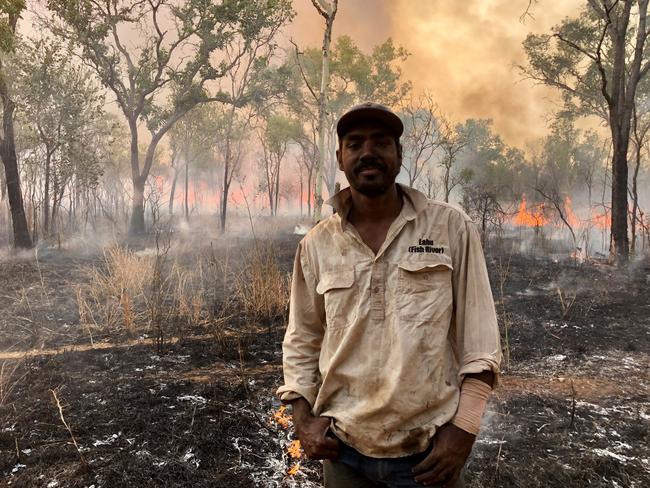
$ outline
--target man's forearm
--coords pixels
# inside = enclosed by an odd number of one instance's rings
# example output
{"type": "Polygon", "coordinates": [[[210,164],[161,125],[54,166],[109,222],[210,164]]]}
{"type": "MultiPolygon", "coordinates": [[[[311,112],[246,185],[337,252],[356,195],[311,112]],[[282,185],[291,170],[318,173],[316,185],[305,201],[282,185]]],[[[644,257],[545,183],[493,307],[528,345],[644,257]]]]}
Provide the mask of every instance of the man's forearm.
{"type": "Polygon", "coordinates": [[[473,435],[477,435],[481,424],[481,420],[491,391],[494,380],[494,373],[491,371],[483,371],[479,373],[467,374],[461,386],[460,398],[457,412],[451,423],[456,426],[473,435]]]}

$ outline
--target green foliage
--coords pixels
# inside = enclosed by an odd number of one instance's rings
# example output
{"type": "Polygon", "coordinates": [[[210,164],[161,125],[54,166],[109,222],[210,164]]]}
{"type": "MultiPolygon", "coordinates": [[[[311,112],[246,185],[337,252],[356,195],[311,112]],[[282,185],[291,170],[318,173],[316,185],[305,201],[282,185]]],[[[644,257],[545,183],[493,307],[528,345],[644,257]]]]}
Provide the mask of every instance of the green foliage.
{"type": "MultiPolygon", "coordinates": [[[[51,166],[50,170],[56,183],[61,185],[75,177],[85,188],[97,185],[104,159],[98,152],[97,136],[105,137],[109,134],[99,125],[103,117],[104,98],[88,71],[71,63],[71,53],[53,38],[45,37],[37,40],[29,39],[18,45],[13,61],[15,99],[17,107],[17,115],[26,129],[21,137],[27,145],[31,142],[32,148],[43,147],[46,154],[50,155],[51,166]]],[[[37,157],[37,164],[44,165],[43,157],[37,157]]],[[[33,157],[40,152],[34,151],[33,157]]]]}
{"type": "Polygon", "coordinates": [[[287,145],[291,142],[296,140],[301,137],[302,131],[298,122],[294,119],[282,115],[274,114],[268,118],[265,131],[265,137],[268,144],[269,151],[274,154],[279,156],[283,155],[286,150],[287,145]]]}
{"type": "Polygon", "coordinates": [[[25,0],[0,0],[0,52],[9,52],[13,51],[15,37],[16,23],[22,12],[25,8],[25,0]]]}
{"type": "MultiPolygon", "coordinates": [[[[118,0],[109,3],[104,7],[88,0],[48,0],[48,7],[56,16],[51,26],[56,34],[80,47],[87,62],[92,65],[103,84],[115,93],[119,105],[127,118],[142,118],[151,131],[168,130],[175,120],[194,106],[211,98],[206,87],[206,82],[224,77],[235,67],[240,57],[230,63],[225,61],[213,62],[219,53],[248,50],[258,36],[266,35],[266,31],[276,29],[293,17],[290,0],[231,0],[220,2],[193,0],[179,3],[168,0],[153,3],[118,0]],[[119,39],[127,31],[139,32],[139,42],[134,46],[119,39]],[[171,88],[173,95],[168,106],[160,95],[166,87],[171,88]],[[168,16],[176,28],[167,30],[161,27],[164,16],[168,16]]],[[[215,97],[226,102],[227,98],[222,92],[215,97]]]]}
{"type": "Polygon", "coordinates": [[[211,104],[201,104],[195,107],[174,125],[170,132],[170,143],[173,149],[181,154],[184,163],[197,167],[204,167],[214,162],[214,150],[216,142],[215,134],[226,125],[226,115],[211,104]]]}

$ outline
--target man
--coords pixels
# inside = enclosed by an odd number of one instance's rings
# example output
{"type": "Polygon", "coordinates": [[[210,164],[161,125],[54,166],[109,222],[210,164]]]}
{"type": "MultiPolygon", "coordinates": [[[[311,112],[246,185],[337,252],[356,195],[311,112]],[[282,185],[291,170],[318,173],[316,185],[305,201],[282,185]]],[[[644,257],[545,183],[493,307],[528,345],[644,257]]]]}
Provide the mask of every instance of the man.
{"type": "Polygon", "coordinates": [[[308,457],[324,460],[325,487],[333,488],[436,486],[462,487],[461,472],[472,447],[502,357],[493,301],[478,233],[466,214],[447,204],[430,201],[420,192],[394,183],[403,162],[399,140],[404,128],[398,116],[382,105],[367,103],[350,108],[337,123],[339,142],[336,158],[350,185],[329,200],[337,213],[315,226],[299,244],[294,265],[289,322],[283,346],[284,385],[277,391],[283,401],[292,404],[296,432],[308,457]]]}

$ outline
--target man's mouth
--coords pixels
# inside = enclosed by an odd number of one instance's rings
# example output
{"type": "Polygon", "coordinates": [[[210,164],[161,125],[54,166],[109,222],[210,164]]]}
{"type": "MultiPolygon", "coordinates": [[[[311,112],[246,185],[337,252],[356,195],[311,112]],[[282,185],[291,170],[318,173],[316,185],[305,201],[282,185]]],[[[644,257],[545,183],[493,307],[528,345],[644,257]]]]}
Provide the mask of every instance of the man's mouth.
{"type": "Polygon", "coordinates": [[[373,165],[371,166],[363,166],[356,170],[357,174],[375,174],[384,172],[384,168],[381,167],[377,165],[373,165]]]}

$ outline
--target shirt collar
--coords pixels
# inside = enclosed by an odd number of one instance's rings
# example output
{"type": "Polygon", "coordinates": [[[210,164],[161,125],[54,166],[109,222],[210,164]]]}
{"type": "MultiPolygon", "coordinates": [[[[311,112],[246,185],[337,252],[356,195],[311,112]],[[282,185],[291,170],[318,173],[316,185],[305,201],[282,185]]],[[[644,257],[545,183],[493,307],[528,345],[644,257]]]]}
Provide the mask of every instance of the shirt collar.
{"type": "MultiPolygon", "coordinates": [[[[428,198],[422,193],[410,187],[398,183],[398,189],[403,196],[404,204],[401,214],[407,221],[414,220],[419,213],[425,208],[428,202],[428,198]]],[[[347,221],[347,216],[351,206],[351,192],[348,186],[328,199],[325,203],[333,207],[340,217],[341,221],[342,230],[345,230],[345,225],[347,221]]]]}

